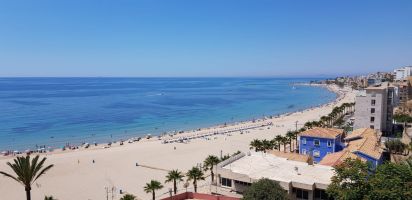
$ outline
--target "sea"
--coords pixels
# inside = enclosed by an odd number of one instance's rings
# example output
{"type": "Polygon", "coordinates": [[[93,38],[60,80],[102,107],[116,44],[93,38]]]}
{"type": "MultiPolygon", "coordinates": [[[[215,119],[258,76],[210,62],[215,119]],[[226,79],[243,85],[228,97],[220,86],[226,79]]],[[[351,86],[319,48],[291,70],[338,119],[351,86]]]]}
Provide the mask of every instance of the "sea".
{"type": "Polygon", "coordinates": [[[66,144],[77,145],[83,143],[104,143],[148,135],[159,135],[175,131],[190,130],[223,124],[249,120],[291,112],[297,111],[327,103],[336,99],[337,95],[324,88],[294,84],[303,83],[320,79],[312,78],[0,78],[0,150],[34,150],[44,145],[48,148],[60,148],[66,144]]]}

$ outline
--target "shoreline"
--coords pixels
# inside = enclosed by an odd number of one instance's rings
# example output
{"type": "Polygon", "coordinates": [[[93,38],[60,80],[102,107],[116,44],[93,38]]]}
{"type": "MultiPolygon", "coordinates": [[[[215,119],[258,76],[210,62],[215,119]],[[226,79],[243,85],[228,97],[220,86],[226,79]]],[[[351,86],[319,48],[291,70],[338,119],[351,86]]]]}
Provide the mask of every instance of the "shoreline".
{"type": "MultiPolygon", "coordinates": [[[[258,123],[272,122],[270,126],[252,128],[246,131],[236,131],[225,134],[212,135],[190,140],[190,142],[181,142],[163,144],[157,138],[121,145],[119,143],[113,144],[111,148],[102,148],[103,145],[87,149],[82,148],[68,151],[56,151],[40,155],[48,158],[46,162],[55,166],[47,175],[38,180],[32,191],[32,199],[42,199],[46,195],[52,195],[59,199],[84,199],[97,200],[106,198],[105,187],[116,188],[113,198],[117,200],[122,196],[119,191],[133,194],[141,199],[148,199],[152,196],[144,192],[143,188],[147,182],[154,179],[164,183],[167,170],[178,169],[184,173],[193,166],[199,166],[208,155],[226,155],[239,151],[246,152],[250,151],[250,142],[254,139],[272,139],[278,135],[284,135],[286,131],[301,127],[307,121],[318,120],[320,116],[329,114],[334,106],[353,101],[355,97],[355,92],[347,88],[341,89],[331,86],[335,90],[342,94],[339,99],[319,107],[309,108],[299,112],[284,114],[272,119],[267,118],[258,123]]],[[[5,199],[24,199],[24,193],[20,184],[10,179],[0,177],[0,185],[7,185],[7,188],[0,186],[0,192],[5,199]]],[[[0,157],[0,171],[11,172],[6,163],[12,161],[13,156],[0,157]]],[[[210,177],[199,183],[199,192],[210,193],[210,177]]],[[[169,195],[168,189],[173,186],[165,182],[165,187],[157,192],[157,198],[163,198],[169,195]]],[[[252,121],[230,126],[231,127],[253,125],[252,121]]],[[[178,184],[179,192],[184,192],[183,181],[178,184]]],[[[194,191],[191,183],[187,191],[194,191]]],[[[193,135],[201,131],[184,133],[193,135]]],[[[217,130],[224,130],[218,126],[217,130]]],[[[210,175],[206,171],[205,176],[210,175]]]]}
{"type": "MultiPolygon", "coordinates": [[[[52,148],[41,145],[39,149],[29,152],[30,154],[37,155],[47,155],[68,153],[72,151],[93,150],[109,148],[118,146],[122,146],[134,143],[139,143],[151,141],[161,141],[163,145],[164,143],[185,142],[189,140],[219,135],[229,134],[233,132],[240,131],[240,132],[263,127],[272,126],[273,124],[271,121],[298,113],[301,113],[335,104],[345,97],[345,93],[342,93],[341,88],[339,88],[335,85],[312,83],[293,83],[292,85],[315,87],[321,87],[335,94],[336,98],[332,101],[319,105],[284,113],[273,115],[264,116],[261,118],[255,118],[248,120],[219,124],[213,126],[203,127],[195,129],[176,131],[171,131],[160,134],[147,134],[144,136],[131,137],[124,140],[115,140],[112,142],[91,144],[89,143],[85,143],[78,145],[65,146],[65,148],[52,148]]],[[[0,159],[14,157],[27,154],[27,150],[24,152],[11,151],[9,150],[7,155],[2,154],[6,151],[2,151],[0,155],[0,159]]]]}
{"type": "MultiPolygon", "coordinates": [[[[97,133],[87,131],[76,131],[80,134],[67,133],[64,135],[60,136],[53,134],[32,141],[30,140],[16,140],[16,143],[10,142],[4,145],[4,148],[0,148],[0,156],[4,154],[20,154],[29,152],[33,153],[38,152],[55,151],[63,148],[67,149],[80,147],[84,144],[89,144],[93,147],[93,144],[104,145],[117,142],[144,138],[148,135],[155,137],[174,135],[177,133],[183,133],[192,132],[201,129],[206,129],[219,127],[225,124],[230,125],[263,119],[267,117],[276,117],[302,111],[329,103],[336,99],[336,97],[332,98],[329,96],[333,94],[328,94],[328,100],[322,104],[316,103],[309,104],[301,107],[298,105],[302,105],[305,103],[296,103],[284,108],[280,108],[271,112],[266,112],[267,109],[254,112],[262,114],[255,114],[251,112],[246,115],[242,115],[236,118],[215,120],[212,123],[204,120],[204,123],[195,122],[194,124],[190,125],[185,124],[175,125],[171,127],[162,127],[160,132],[156,129],[159,127],[152,129],[142,129],[136,132],[132,130],[138,127],[137,125],[124,128],[118,127],[119,128],[109,129],[101,133],[97,132],[97,133]]],[[[311,87],[318,87],[318,85],[304,84],[300,83],[301,85],[311,87]]],[[[324,87],[330,92],[335,95],[338,93],[324,87]]],[[[290,83],[289,86],[292,86],[297,83],[290,83]]]]}

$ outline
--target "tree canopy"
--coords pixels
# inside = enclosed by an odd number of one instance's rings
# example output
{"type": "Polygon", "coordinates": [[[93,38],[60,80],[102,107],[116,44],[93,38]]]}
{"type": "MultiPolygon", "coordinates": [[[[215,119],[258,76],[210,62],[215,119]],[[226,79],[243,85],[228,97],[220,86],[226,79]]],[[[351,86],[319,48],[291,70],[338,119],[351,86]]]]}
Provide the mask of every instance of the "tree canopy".
{"type": "Polygon", "coordinates": [[[335,174],[332,178],[332,182],[329,186],[327,190],[328,195],[332,196],[338,200],[356,200],[360,199],[369,200],[401,200],[412,199],[412,161],[410,158],[407,162],[398,164],[394,163],[385,163],[380,165],[374,173],[368,172],[368,168],[367,164],[359,160],[347,159],[342,164],[335,167],[335,174]]]}
{"type": "Polygon", "coordinates": [[[119,200],[136,200],[136,197],[134,195],[130,194],[126,194],[119,200]]]}
{"type": "Polygon", "coordinates": [[[260,200],[281,200],[288,199],[288,195],[286,191],[276,182],[269,179],[260,179],[260,180],[252,184],[246,191],[243,196],[243,200],[255,200],[259,199],[260,200]]]}
{"type": "Polygon", "coordinates": [[[412,121],[412,117],[407,114],[395,114],[393,117],[396,122],[407,123],[411,123],[412,121]]]}

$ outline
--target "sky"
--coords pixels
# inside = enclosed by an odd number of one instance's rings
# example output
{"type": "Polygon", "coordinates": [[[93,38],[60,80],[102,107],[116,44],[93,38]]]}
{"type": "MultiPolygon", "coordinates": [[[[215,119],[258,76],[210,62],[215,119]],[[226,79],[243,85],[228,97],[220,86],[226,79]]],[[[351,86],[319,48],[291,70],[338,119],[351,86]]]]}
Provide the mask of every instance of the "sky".
{"type": "Polygon", "coordinates": [[[352,75],[378,71],[391,71],[395,68],[412,64],[412,0],[356,0],[334,1],[303,0],[299,1],[253,0],[63,0],[0,0],[0,76],[106,76],[113,77],[126,76],[141,77],[258,76],[321,76],[352,75]]]}

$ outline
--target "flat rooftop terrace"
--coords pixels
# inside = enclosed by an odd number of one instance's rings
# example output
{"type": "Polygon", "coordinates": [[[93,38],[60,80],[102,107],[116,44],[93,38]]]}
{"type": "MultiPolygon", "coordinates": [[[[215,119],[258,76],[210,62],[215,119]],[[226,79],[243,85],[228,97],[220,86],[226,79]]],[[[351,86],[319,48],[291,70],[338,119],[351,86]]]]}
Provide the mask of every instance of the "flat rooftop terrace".
{"type": "Polygon", "coordinates": [[[273,155],[260,152],[253,152],[249,155],[246,155],[222,167],[233,172],[246,175],[253,179],[267,178],[273,180],[281,182],[303,184],[308,185],[319,184],[326,185],[330,184],[333,173],[333,168],[329,166],[319,165],[310,165],[304,162],[289,160],[287,158],[277,157],[273,155]]]}

